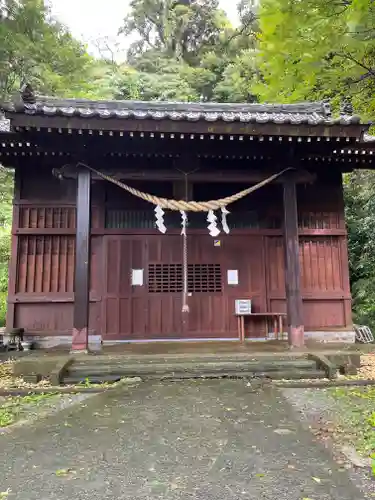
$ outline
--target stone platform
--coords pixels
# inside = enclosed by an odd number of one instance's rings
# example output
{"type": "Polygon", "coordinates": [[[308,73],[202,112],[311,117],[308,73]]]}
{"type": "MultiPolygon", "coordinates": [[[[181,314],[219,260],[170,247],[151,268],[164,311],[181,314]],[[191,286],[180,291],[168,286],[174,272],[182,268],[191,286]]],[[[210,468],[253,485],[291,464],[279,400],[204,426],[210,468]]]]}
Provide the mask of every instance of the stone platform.
{"type": "Polygon", "coordinates": [[[288,379],[292,380],[305,379],[334,378],[341,365],[358,366],[361,352],[367,348],[350,345],[335,346],[322,344],[298,350],[290,350],[285,342],[268,342],[260,345],[218,342],[196,343],[170,343],[128,344],[104,347],[101,352],[85,354],[72,354],[65,350],[32,351],[28,356],[24,356],[15,364],[14,371],[17,376],[40,375],[51,378],[53,383],[74,384],[82,382],[98,383],[103,382],[113,382],[125,377],[140,377],[144,380],[155,379],[218,378],[243,378],[260,377],[272,379],[288,379]]]}

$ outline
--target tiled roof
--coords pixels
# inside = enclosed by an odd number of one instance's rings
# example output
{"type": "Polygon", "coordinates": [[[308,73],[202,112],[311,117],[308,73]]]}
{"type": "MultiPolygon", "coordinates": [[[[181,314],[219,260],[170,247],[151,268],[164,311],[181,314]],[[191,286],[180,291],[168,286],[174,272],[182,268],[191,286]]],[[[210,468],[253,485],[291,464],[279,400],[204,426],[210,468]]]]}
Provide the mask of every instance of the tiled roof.
{"type": "Polygon", "coordinates": [[[343,115],[337,118],[332,117],[330,105],[326,102],[312,102],[297,104],[233,104],[164,102],[154,101],[150,102],[136,101],[98,101],[42,97],[34,98],[34,97],[17,102],[7,103],[2,106],[5,112],[24,113],[30,115],[58,116],[107,119],[112,118],[120,119],[189,121],[194,122],[199,121],[214,122],[221,121],[265,124],[270,123],[278,125],[285,124],[299,125],[303,124],[312,125],[343,125],[360,124],[359,116],[343,115]]]}

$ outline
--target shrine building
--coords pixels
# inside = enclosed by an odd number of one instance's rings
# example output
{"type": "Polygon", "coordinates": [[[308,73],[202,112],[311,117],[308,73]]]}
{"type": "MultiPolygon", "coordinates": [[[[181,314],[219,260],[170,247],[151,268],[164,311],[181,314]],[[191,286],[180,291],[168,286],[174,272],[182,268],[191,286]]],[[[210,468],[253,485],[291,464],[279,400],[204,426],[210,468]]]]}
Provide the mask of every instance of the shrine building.
{"type": "Polygon", "coordinates": [[[373,169],[374,144],[366,141],[367,125],[351,114],[333,116],[328,102],[309,102],[298,104],[231,104],[77,100],[36,96],[28,85],[17,100],[0,104],[0,164],[15,170],[15,182],[7,322],[7,329],[20,328],[42,345],[70,344],[73,350],[85,350],[92,339],[100,339],[104,344],[146,341],[265,341],[276,338],[300,347],[306,340],[354,342],[342,179],[343,173],[358,169],[373,169]]]}

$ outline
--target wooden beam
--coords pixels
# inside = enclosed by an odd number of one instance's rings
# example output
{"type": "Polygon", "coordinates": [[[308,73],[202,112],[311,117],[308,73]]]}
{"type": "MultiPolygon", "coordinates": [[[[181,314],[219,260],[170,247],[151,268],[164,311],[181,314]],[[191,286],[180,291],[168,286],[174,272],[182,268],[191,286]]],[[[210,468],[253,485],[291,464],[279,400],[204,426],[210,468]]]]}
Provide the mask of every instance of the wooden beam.
{"type": "Polygon", "coordinates": [[[289,345],[296,347],[300,347],[304,345],[304,332],[300,278],[299,246],[298,227],[297,201],[296,194],[296,183],[292,173],[288,172],[284,178],[283,193],[284,217],[284,238],[285,260],[285,281],[289,345]]]}
{"type": "Polygon", "coordinates": [[[76,227],[76,243],[75,266],[75,284],[73,324],[72,343],[72,352],[78,352],[87,351],[88,347],[89,311],[89,293],[90,271],[90,224],[91,202],[91,175],[89,170],[83,168],[78,170],[77,185],[77,204],[76,227]]]}
{"type": "MultiPolygon", "coordinates": [[[[209,171],[203,169],[189,174],[188,178],[189,182],[202,183],[206,182],[215,183],[241,182],[250,184],[259,182],[274,174],[278,170],[269,171],[253,170],[234,170],[230,169],[224,170],[217,170],[213,169],[209,171]]],[[[174,169],[167,170],[149,169],[140,169],[134,170],[119,170],[121,169],[101,170],[105,173],[119,180],[127,181],[132,180],[182,182],[184,181],[184,174],[174,169]]],[[[311,174],[304,169],[295,173],[295,182],[305,184],[313,183],[316,179],[316,174],[311,174]]],[[[73,166],[68,168],[64,168],[62,172],[64,178],[77,178],[77,174],[76,167],[73,166]]],[[[92,173],[92,180],[103,180],[97,174],[92,173]]],[[[272,182],[278,183],[282,183],[282,177],[272,182]]]]}

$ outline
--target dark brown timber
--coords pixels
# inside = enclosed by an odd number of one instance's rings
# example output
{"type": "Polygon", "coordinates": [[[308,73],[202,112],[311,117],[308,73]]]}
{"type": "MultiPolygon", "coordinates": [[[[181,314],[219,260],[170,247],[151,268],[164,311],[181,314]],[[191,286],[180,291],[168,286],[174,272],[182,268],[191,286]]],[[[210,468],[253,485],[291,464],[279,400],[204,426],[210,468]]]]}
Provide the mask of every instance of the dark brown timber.
{"type": "Polygon", "coordinates": [[[284,221],[284,237],[285,259],[285,282],[287,311],[288,331],[288,339],[290,346],[297,347],[303,346],[304,342],[304,328],[302,316],[302,301],[300,279],[299,244],[298,231],[298,221],[296,191],[296,185],[293,174],[287,173],[284,184],[283,189],[284,221]]]}
{"type": "Polygon", "coordinates": [[[90,257],[90,214],[91,176],[90,171],[86,169],[81,169],[78,171],[77,184],[77,203],[76,236],[75,275],[74,285],[75,284],[72,345],[72,351],[86,351],[88,346],[89,309],[90,257]]]}

